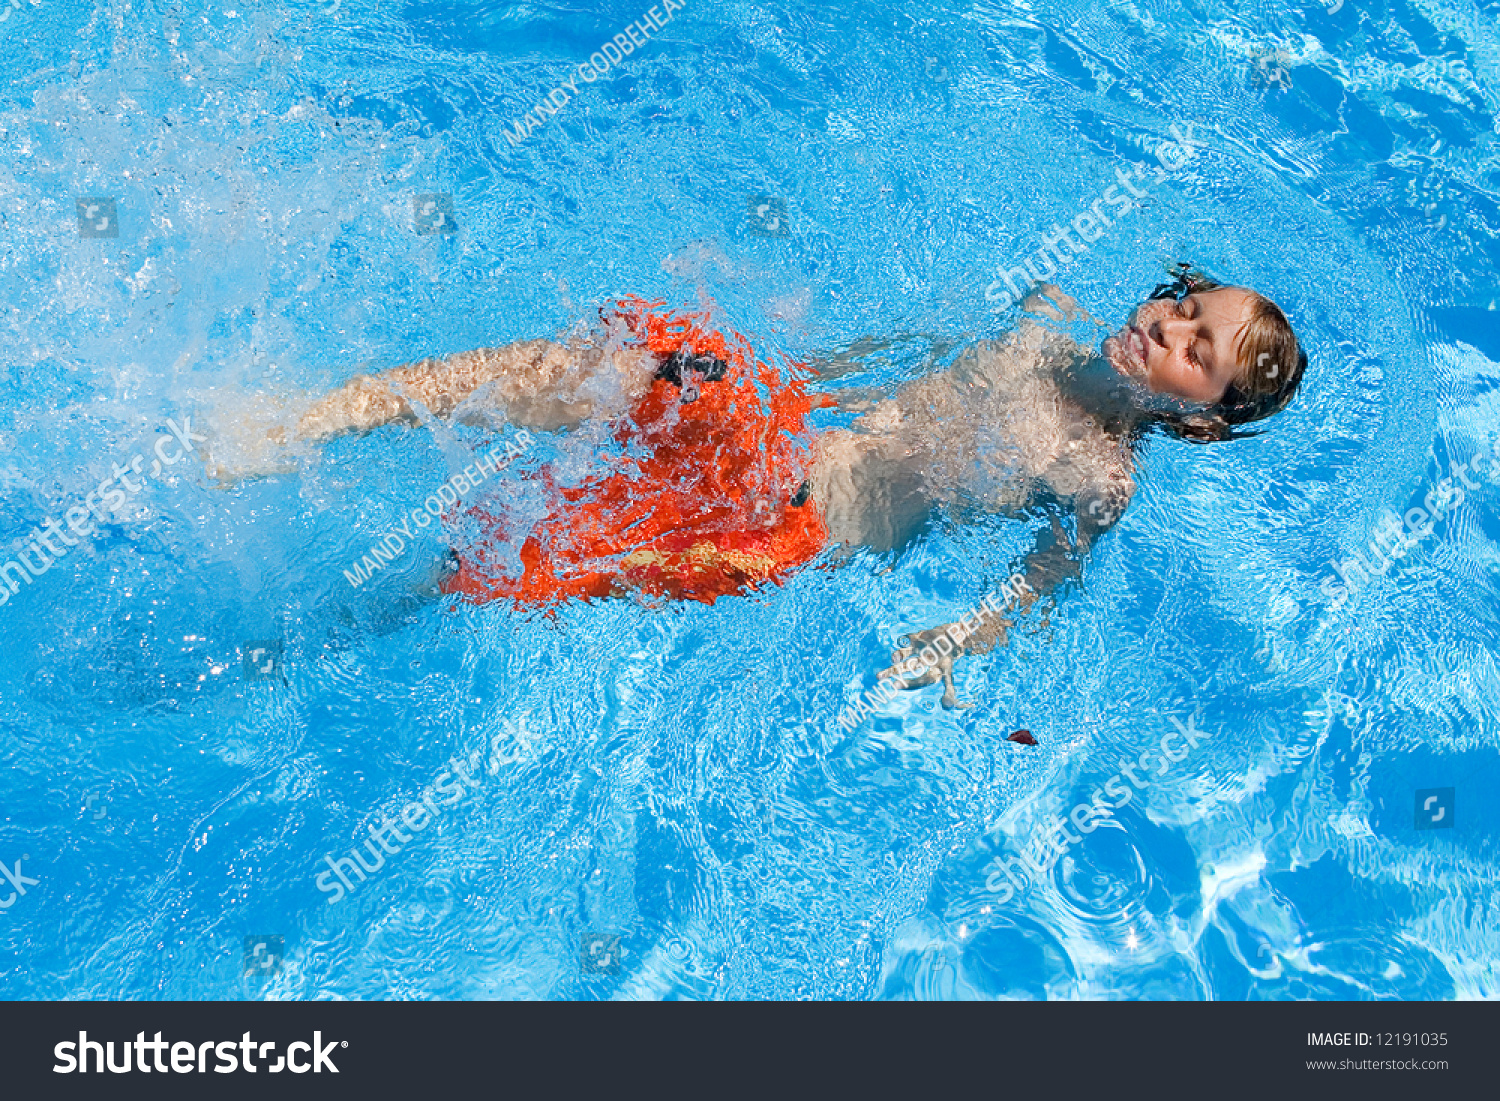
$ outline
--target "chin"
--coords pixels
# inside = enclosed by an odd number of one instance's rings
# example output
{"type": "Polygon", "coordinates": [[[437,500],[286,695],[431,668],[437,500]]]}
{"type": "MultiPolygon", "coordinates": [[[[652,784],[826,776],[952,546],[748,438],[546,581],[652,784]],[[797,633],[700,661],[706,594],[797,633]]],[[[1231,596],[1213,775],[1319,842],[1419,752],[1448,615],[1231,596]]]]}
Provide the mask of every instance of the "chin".
{"type": "Polygon", "coordinates": [[[1138,382],[1143,381],[1143,374],[1139,369],[1139,365],[1127,346],[1125,338],[1128,329],[1107,337],[1101,345],[1101,353],[1107,360],[1117,373],[1126,378],[1138,382]]]}

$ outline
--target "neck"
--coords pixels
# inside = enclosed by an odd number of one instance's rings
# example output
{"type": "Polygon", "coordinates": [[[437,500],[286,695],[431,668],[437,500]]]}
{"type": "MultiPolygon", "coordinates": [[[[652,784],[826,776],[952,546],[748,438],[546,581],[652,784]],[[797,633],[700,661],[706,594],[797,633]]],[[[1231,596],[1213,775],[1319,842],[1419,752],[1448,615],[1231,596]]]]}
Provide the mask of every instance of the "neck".
{"type": "Polygon", "coordinates": [[[1152,414],[1140,405],[1140,386],[1122,377],[1104,357],[1095,352],[1088,352],[1056,367],[1055,376],[1059,391],[1067,400],[1114,434],[1137,434],[1152,420],[1152,414]]]}

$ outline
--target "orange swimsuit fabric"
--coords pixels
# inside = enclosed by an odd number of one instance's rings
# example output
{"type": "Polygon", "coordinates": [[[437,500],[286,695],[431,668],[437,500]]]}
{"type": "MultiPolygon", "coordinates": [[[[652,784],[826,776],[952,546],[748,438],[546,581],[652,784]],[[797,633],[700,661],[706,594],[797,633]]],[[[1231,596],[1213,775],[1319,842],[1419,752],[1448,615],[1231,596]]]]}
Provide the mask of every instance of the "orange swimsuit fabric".
{"type": "Polygon", "coordinates": [[[811,433],[805,421],[812,408],[832,402],[806,393],[804,381],[758,360],[744,337],[710,330],[706,314],[667,312],[662,304],[629,297],[615,307],[638,345],[665,356],[680,349],[717,356],[729,365],[723,381],[701,383],[698,399],[683,403],[677,386],[659,378],[614,435],[630,451],[612,467],[573,487],[557,487],[543,471],[550,513],[526,538],[519,555],[524,568],[519,577],[505,576],[490,550],[494,538],[503,538],[503,518],[481,505],[468,510],[488,536],[459,554],[460,567],[443,588],[476,602],[505,598],[527,605],[549,605],[571,598],[586,599],[633,591],[653,596],[707,602],[769,582],[780,583],[824,549],[829,533],[813,501],[791,505],[804,481],[811,433]]]}

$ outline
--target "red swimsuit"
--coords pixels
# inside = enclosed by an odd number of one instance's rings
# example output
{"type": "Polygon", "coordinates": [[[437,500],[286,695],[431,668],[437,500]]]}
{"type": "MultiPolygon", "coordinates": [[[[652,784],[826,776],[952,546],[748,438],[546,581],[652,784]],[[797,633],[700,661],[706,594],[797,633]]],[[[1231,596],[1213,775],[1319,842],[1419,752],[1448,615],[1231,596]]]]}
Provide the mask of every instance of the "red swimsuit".
{"type": "MultiPolygon", "coordinates": [[[[500,574],[488,540],[459,552],[460,568],[443,587],[478,602],[505,597],[524,604],[552,604],[568,598],[602,597],[624,591],[707,602],[769,581],[780,582],[817,555],[827,542],[827,528],[804,490],[808,414],[815,405],[832,404],[807,395],[803,379],[790,378],[759,360],[743,337],[708,330],[706,314],[675,314],[632,297],[617,307],[639,345],[666,356],[682,348],[723,359],[730,367],[723,381],[703,383],[698,399],[683,403],[676,385],[659,378],[615,435],[635,453],[575,487],[561,488],[544,472],[550,515],[530,532],[519,553],[525,569],[518,578],[500,574]]],[[[469,510],[491,537],[504,538],[502,518],[477,505],[469,510]]]]}

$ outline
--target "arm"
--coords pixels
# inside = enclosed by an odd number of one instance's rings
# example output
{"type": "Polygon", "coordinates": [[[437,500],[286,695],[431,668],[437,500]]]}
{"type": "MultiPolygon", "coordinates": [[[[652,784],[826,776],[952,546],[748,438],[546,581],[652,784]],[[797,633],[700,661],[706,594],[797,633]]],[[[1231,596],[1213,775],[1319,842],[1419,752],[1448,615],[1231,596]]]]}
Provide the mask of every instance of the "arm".
{"type": "Polygon", "coordinates": [[[866,357],[888,349],[897,343],[897,339],[883,339],[867,336],[856,340],[842,350],[811,359],[806,366],[816,374],[820,381],[829,381],[867,369],[866,357]]]}
{"type": "Polygon", "coordinates": [[[818,376],[819,381],[831,381],[846,375],[870,369],[874,358],[885,352],[908,363],[918,362],[918,373],[925,373],[932,364],[945,358],[952,349],[953,340],[937,336],[915,333],[903,333],[886,337],[865,336],[857,339],[841,350],[811,359],[806,366],[818,376]]]}
{"type": "MultiPolygon", "coordinates": [[[[1071,541],[1054,515],[1050,532],[1043,532],[1007,586],[1015,591],[1005,610],[1013,615],[1028,610],[1045,596],[1055,597],[1057,589],[1069,580],[1081,578],[1084,555],[1095,540],[1112,526],[1128,502],[1128,496],[1122,501],[1115,495],[1090,495],[1078,501],[1078,536],[1071,541]]],[[[892,652],[892,666],[878,673],[880,679],[895,678],[898,689],[912,689],[942,681],[945,687],[943,706],[948,708],[973,706],[958,703],[952,676],[953,662],[962,654],[985,654],[1004,644],[1015,619],[1000,615],[985,615],[983,610],[960,621],[909,634],[909,644],[892,652]]]]}

